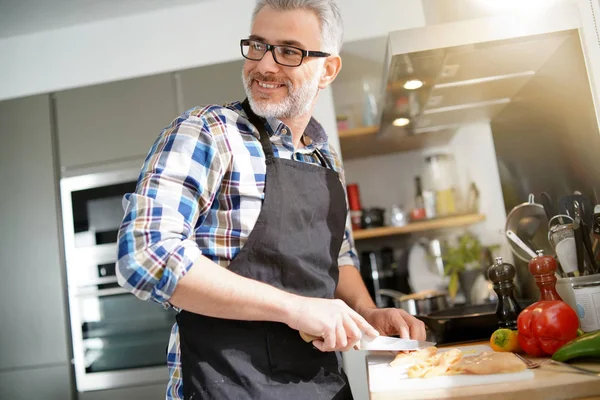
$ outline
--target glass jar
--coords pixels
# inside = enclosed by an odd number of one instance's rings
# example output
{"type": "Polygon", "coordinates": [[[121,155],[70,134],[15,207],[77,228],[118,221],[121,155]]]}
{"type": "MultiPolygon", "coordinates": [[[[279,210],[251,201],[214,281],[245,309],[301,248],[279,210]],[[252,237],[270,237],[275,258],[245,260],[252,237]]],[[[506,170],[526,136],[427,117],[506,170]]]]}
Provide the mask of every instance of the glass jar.
{"type": "Polygon", "coordinates": [[[456,166],[453,156],[450,154],[439,153],[430,155],[426,157],[425,174],[425,189],[435,192],[435,208],[437,216],[447,216],[457,213],[456,194],[457,187],[456,178],[456,166]]]}

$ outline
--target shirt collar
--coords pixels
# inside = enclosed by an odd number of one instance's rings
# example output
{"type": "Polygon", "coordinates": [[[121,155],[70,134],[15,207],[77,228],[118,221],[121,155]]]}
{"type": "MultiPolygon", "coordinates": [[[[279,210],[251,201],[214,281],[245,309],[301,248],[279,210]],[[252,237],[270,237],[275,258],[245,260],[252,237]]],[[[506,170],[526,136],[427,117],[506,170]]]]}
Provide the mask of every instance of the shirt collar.
{"type": "MultiPolygon", "coordinates": [[[[311,139],[312,143],[306,147],[319,147],[328,142],[328,137],[323,127],[315,118],[311,117],[307,126],[304,132],[304,135],[311,139]]],[[[267,118],[267,123],[265,126],[270,136],[276,135],[277,136],[284,136],[289,135],[291,139],[291,131],[288,126],[278,119],[274,118],[267,118]]],[[[257,131],[252,134],[259,139],[259,133],[257,131]]],[[[240,102],[239,106],[240,112],[244,112],[240,102]]]]}

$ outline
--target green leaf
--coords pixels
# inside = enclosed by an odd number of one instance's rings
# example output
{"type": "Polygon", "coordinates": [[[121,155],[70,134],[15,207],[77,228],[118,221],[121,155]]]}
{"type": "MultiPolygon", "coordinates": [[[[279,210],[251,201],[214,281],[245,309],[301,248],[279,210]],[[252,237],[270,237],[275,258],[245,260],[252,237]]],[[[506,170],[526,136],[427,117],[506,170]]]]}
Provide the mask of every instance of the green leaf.
{"type": "Polygon", "coordinates": [[[454,273],[450,276],[450,280],[448,286],[448,291],[449,295],[451,298],[455,298],[457,294],[458,290],[458,286],[459,282],[458,277],[458,273],[454,273]]]}

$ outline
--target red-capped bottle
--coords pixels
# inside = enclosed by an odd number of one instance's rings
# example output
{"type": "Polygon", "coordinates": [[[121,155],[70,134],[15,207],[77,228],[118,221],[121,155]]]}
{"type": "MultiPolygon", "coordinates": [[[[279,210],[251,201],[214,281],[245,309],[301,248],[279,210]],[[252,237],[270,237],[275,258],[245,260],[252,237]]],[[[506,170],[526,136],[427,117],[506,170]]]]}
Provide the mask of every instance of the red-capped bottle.
{"type": "Polygon", "coordinates": [[[537,256],[530,261],[528,265],[529,272],[533,275],[536,284],[540,291],[540,300],[562,300],[562,299],[556,290],[556,285],[557,279],[555,273],[557,269],[557,261],[551,256],[544,255],[542,250],[536,250],[537,256]]]}

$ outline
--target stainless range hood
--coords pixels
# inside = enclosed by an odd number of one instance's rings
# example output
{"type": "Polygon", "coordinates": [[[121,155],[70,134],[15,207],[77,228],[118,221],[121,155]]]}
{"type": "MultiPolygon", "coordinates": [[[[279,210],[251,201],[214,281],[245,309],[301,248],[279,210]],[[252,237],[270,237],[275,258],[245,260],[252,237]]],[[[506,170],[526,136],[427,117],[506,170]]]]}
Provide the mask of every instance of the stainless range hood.
{"type": "Polygon", "coordinates": [[[380,116],[380,137],[400,143],[402,138],[419,135],[450,139],[458,127],[474,122],[490,121],[515,99],[519,92],[536,74],[567,38],[563,31],[578,28],[580,24],[576,8],[564,6],[549,10],[544,14],[533,13],[476,19],[395,32],[389,35],[385,66],[380,116]],[[415,80],[422,82],[423,86],[414,90],[405,89],[406,82],[415,80]],[[393,125],[400,118],[409,124],[400,128],[393,125]]]}

